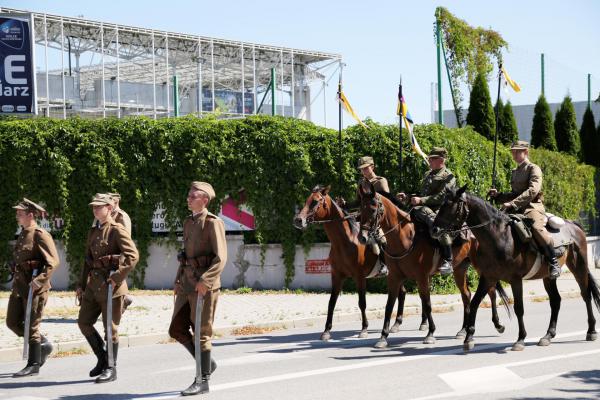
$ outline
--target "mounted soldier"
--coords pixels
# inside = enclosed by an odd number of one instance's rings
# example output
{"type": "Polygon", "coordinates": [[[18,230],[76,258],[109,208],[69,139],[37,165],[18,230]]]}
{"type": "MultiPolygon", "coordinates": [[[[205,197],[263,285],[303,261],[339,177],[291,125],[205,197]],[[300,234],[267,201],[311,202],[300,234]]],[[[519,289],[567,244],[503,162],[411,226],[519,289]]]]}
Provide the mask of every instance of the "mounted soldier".
{"type": "MultiPolygon", "coordinates": [[[[421,222],[427,225],[431,234],[434,219],[443,201],[448,190],[455,188],[456,184],[454,176],[445,164],[448,154],[446,149],[442,147],[433,147],[428,156],[428,162],[431,169],[425,174],[421,184],[420,196],[412,196],[409,201],[413,208],[413,215],[421,222]]],[[[451,274],[453,270],[452,265],[452,238],[447,233],[440,236],[438,239],[440,246],[442,261],[439,272],[444,275],[451,274]]],[[[398,193],[396,197],[401,201],[407,201],[408,197],[405,193],[398,193]]]]}
{"type": "Polygon", "coordinates": [[[495,189],[490,189],[488,194],[496,204],[502,204],[501,209],[510,214],[521,214],[531,221],[532,235],[541,251],[545,255],[549,265],[550,279],[556,279],[561,273],[556,256],[552,237],[545,228],[547,219],[543,202],[543,193],[542,189],[543,175],[539,166],[529,161],[529,142],[519,140],[512,144],[511,149],[513,160],[517,163],[517,167],[512,170],[511,185],[511,192],[500,193],[495,189]]]}

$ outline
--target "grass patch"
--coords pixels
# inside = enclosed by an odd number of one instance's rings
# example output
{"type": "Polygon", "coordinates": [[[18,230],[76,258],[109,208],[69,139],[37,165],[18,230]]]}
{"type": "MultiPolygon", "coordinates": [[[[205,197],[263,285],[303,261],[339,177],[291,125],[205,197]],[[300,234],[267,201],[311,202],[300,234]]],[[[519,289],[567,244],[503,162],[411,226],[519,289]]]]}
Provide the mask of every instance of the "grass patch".
{"type": "Polygon", "coordinates": [[[44,308],[44,318],[68,318],[77,317],[79,312],[79,307],[53,307],[49,308],[44,308]]]}
{"type": "Polygon", "coordinates": [[[72,356],[81,355],[85,355],[90,353],[90,351],[84,348],[74,348],[76,349],[65,350],[56,352],[51,355],[51,358],[62,358],[72,356]]]}
{"type": "Polygon", "coordinates": [[[151,309],[149,307],[145,306],[135,306],[131,307],[131,306],[126,309],[130,311],[134,311],[149,312],[151,309]]]}
{"type": "Polygon", "coordinates": [[[239,336],[258,335],[278,330],[284,329],[286,328],[281,326],[273,327],[264,327],[248,326],[244,326],[239,328],[235,328],[231,330],[231,335],[235,336],[239,336]]]}

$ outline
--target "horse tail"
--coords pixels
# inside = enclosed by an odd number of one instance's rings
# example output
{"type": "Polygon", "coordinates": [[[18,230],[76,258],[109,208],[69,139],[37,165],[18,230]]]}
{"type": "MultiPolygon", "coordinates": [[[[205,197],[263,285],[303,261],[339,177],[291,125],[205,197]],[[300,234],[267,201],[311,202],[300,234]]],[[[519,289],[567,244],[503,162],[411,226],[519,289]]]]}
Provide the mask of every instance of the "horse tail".
{"type": "MultiPolygon", "coordinates": [[[[509,317],[509,319],[512,319],[512,315],[510,305],[510,301],[508,296],[506,292],[499,281],[495,284],[496,292],[497,292],[502,300],[504,306],[509,317]]],[[[595,290],[598,290],[597,286],[595,290]]]]}
{"type": "Polygon", "coordinates": [[[591,297],[596,305],[597,309],[600,310],[600,290],[598,286],[598,284],[594,278],[594,277],[591,272],[588,272],[588,291],[591,297]]]}

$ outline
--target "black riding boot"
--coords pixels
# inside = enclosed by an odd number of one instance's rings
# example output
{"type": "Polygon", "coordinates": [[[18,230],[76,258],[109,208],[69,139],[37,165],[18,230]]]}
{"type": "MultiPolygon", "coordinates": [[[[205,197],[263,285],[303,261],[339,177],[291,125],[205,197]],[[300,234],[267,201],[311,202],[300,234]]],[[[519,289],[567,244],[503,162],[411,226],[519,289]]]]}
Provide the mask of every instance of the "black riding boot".
{"type": "Polygon", "coordinates": [[[443,245],[443,243],[440,247],[440,251],[442,258],[442,263],[438,271],[443,275],[449,275],[453,273],[452,261],[453,261],[452,249],[451,245],[443,245]]]}
{"type": "Polygon", "coordinates": [[[51,342],[44,336],[42,334],[41,339],[41,354],[40,367],[44,365],[48,357],[52,352],[53,350],[53,346],[51,342]]]}
{"type": "Polygon", "coordinates": [[[107,365],[107,355],[104,349],[104,342],[98,332],[94,328],[94,333],[85,337],[92,349],[97,358],[97,363],[95,367],[89,372],[89,377],[94,377],[100,375],[107,365]]]}
{"type": "Polygon", "coordinates": [[[114,365],[109,367],[107,359],[106,367],[98,377],[96,378],[95,383],[104,383],[114,381],[117,379],[117,369],[116,369],[118,350],[118,342],[116,343],[112,343],[113,347],[113,351],[114,365]]]}
{"type": "Polygon", "coordinates": [[[196,379],[192,385],[180,393],[183,396],[187,396],[199,394],[208,393],[209,391],[209,383],[211,372],[210,372],[212,361],[211,355],[211,351],[201,351],[201,379],[196,379]]]}
{"type": "Polygon", "coordinates": [[[16,378],[29,376],[38,375],[40,367],[41,353],[41,344],[36,342],[30,342],[29,345],[28,361],[26,367],[17,373],[13,374],[13,378],[16,378]]]}
{"type": "Polygon", "coordinates": [[[545,252],[546,256],[549,266],[550,279],[556,279],[560,276],[561,272],[561,269],[558,263],[556,255],[553,246],[546,246],[545,252]]]}
{"type": "MultiPolygon", "coordinates": [[[[183,345],[186,349],[192,356],[193,357],[195,357],[195,347],[193,342],[191,341],[189,342],[183,344],[183,345]]],[[[211,373],[212,373],[216,370],[217,366],[216,362],[212,357],[211,360],[211,373]]]]}

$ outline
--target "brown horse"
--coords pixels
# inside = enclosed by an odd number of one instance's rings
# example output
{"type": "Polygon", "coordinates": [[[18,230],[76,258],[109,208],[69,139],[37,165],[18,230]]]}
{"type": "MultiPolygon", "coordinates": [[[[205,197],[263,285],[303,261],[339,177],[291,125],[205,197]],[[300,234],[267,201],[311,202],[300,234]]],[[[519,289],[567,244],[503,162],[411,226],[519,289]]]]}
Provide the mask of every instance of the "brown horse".
{"type": "MultiPolygon", "coordinates": [[[[498,210],[489,203],[471,194],[465,193],[466,186],[449,193],[437,216],[433,226],[434,234],[460,229],[465,221],[470,226],[479,243],[474,259],[479,267],[480,279],[478,287],[472,301],[467,334],[463,347],[466,352],[474,347],[473,337],[475,330],[475,323],[478,306],[486,291],[502,280],[511,283],[514,300],[514,309],[517,316],[519,327],[518,339],[513,345],[512,350],[517,351],[523,350],[526,333],[523,321],[523,279],[543,279],[544,286],[549,296],[551,311],[550,323],[546,335],[539,340],[538,345],[547,346],[555,336],[557,321],[561,300],[556,281],[549,278],[548,263],[531,246],[513,238],[511,226],[512,222],[508,215],[498,210]]],[[[587,309],[588,325],[586,340],[592,341],[597,339],[592,302],[600,309],[600,290],[587,266],[587,243],[585,233],[579,225],[571,221],[566,221],[558,236],[554,237],[555,245],[562,245],[564,252],[559,259],[559,264],[567,266],[577,281],[587,309]]]]}
{"type": "MultiPolygon", "coordinates": [[[[377,261],[377,256],[358,242],[357,236],[358,232],[358,226],[353,226],[349,219],[328,194],[330,187],[318,185],[312,191],[306,200],[304,207],[294,218],[294,226],[299,229],[304,229],[314,223],[322,223],[331,245],[330,255],[332,287],[329,302],[325,329],[321,336],[321,340],[328,340],[332,337],[330,333],[332,326],[333,312],[344,281],[349,277],[353,279],[357,288],[362,319],[362,329],[358,337],[363,338],[367,337],[368,322],[366,315],[366,280],[372,271],[377,261]]],[[[399,301],[396,320],[391,332],[398,331],[403,319],[403,311],[406,292],[403,286],[399,286],[397,294],[399,301]]]]}
{"type": "MultiPolygon", "coordinates": [[[[435,325],[433,321],[430,294],[430,277],[437,272],[439,261],[439,252],[435,252],[433,244],[427,233],[418,232],[409,214],[396,207],[389,199],[375,192],[373,185],[369,187],[358,186],[361,199],[361,232],[358,240],[364,244],[371,242],[382,228],[387,241],[386,260],[390,273],[387,278],[388,292],[384,323],[381,337],[374,347],[379,348],[386,347],[391,313],[400,286],[408,279],[416,280],[423,308],[429,322],[429,330],[424,340],[425,344],[435,344],[435,325]]],[[[466,273],[470,262],[477,271],[477,265],[473,259],[477,245],[475,238],[470,236],[468,240],[453,246],[453,276],[462,298],[464,308],[462,329],[456,334],[457,338],[465,337],[470,308],[471,294],[467,284],[466,273]]],[[[496,305],[496,289],[503,299],[508,311],[508,299],[502,287],[498,284],[495,291],[493,285],[488,291],[492,306],[492,320],[498,332],[503,333],[505,328],[499,322],[496,305]]]]}

